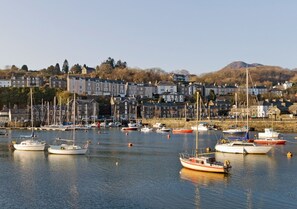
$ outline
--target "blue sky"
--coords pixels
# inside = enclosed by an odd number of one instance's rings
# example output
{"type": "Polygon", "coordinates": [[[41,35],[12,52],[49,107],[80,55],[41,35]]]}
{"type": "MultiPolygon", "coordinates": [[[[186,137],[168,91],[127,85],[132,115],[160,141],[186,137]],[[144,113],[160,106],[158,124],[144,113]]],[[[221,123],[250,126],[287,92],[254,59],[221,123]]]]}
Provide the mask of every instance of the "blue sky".
{"type": "Polygon", "coordinates": [[[218,70],[234,61],[243,61],[249,63],[258,63],[277,66],[292,69],[297,67],[297,29],[296,25],[297,15],[297,1],[291,0],[282,1],[274,0],[184,0],[75,0],[0,0],[0,69],[13,64],[20,67],[25,63],[31,70],[38,70],[59,63],[61,67],[64,60],[68,59],[70,66],[79,63],[94,67],[109,57],[127,62],[129,67],[138,67],[143,69],[157,67],[169,72],[177,70],[185,69],[194,74],[200,74],[218,70]]]}

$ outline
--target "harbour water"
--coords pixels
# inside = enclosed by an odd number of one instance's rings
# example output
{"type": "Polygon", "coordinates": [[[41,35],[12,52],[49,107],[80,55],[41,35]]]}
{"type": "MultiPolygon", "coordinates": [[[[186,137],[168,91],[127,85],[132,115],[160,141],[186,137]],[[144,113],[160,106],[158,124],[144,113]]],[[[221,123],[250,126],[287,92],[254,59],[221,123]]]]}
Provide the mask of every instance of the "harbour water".
{"type": "MultiPolygon", "coordinates": [[[[253,208],[297,208],[297,141],[294,134],[283,134],[288,141],[287,144],[274,146],[271,152],[267,155],[248,155],[216,153],[217,159],[221,161],[228,159],[233,167],[229,175],[199,172],[183,169],[179,161],[179,153],[185,151],[192,151],[195,145],[195,134],[186,134],[172,135],[153,133],[130,132],[126,134],[118,129],[103,129],[99,134],[98,130],[82,131],[77,131],[76,137],[79,142],[91,141],[87,156],[65,156],[51,155],[45,152],[25,152],[8,150],[8,143],[16,137],[27,132],[18,130],[9,131],[8,136],[0,136],[0,204],[2,209],[13,208],[37,209],[44,208],[82,209],[101,208],[127,208],[131,209],[150,208],[253,208]],[[293,158],[287,158],[286,154],[290,150],[293,154],[293,158]],[[132,147],[128,147],[128,143],[133,143],[132,147]]],[[[220,132],[212,131],[199,134],[199,148],[213,147],[220,136],[220,132]]],[[[66,138],[72,132],[54,132],[38,131],[37,136],[49,143],[53,143],[56,137],[66,138]]]]}

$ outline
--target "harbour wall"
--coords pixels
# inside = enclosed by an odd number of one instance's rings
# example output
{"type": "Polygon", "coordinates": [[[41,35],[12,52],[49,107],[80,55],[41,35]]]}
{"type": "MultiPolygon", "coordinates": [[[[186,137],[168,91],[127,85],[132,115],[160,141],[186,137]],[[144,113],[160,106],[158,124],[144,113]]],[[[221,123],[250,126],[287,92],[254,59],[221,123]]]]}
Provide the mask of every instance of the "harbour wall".
{"type": "MultiPolygon", "coordinates": [[[[297,120],[279,120],[273,121],[265,119],[250,119],[249,122],[249,126],[252,130],[257,131],[264,131],[264,128],[269,128],[273,127],[274,130],[284,133],[297,133],[297,120]]],[[[166,118],[166,119],[157,118],[155,119],[143,119],[142,122],[144,124],[152,125],[158,122],[161,123],[165,124],[167,127],[172,128],[191,128],[191,126],[195,126],[196,125],[196,121],[192,120],[178,119],[170,119],[166,118]]],[[[206,122],[209,124],[213,125],[219,129],[220,130],[228,129],[230,126],[234,126],[236,123],[236,121],[231,119],[226,119],[222,120],[203,120],[198,122],[206,122]]],[[[246,126],[246,121],[238,121],[237,124],[240,127],[246,126]]]]}

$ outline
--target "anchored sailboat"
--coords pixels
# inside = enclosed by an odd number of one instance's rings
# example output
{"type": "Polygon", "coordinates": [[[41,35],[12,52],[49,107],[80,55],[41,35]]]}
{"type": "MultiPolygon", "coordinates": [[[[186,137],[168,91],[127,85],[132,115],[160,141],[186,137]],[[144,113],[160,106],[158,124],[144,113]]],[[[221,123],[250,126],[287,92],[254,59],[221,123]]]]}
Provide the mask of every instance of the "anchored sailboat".
{"type": "MultiPolygon", "coordinates": [[[[195,153],[194,155],[190,155],[186,153],[181,153],[180,156],[180,161],[183,167],[198,171],[212,172],[219,173],[228,173],[231,168],[230,162],[229,161],[225,161],[225,163],[219,162],[217,162],[215,158],[205,154],[198,154],[198,128],[196,130],[196,146],[195,153]]],[[[197,92],[197,123],[196,125],[198,126],[198,106],[199,92],[197,92]]]]}
{"type": "Polygon", "coordinates": [[[81,155],[86,154],[86,153],[88,149],[88,143],[84,146],[83,147],[76,144],[75,137],[75,126],[76,108],[76,98],[74,93],[74,98],[73,105],[74,109],[73,126],[74,127],[72,130],[72,139],[59,139],[59,140],[67,142],[70,142],[70,144],[52,145],[48,148],[48,152],[52,154],[67,155],[81,155]]]}
{"type": "Polygon", "coordinates": [[[31,114],[31,135],[26,135],[28,136],[23,135],[19,136],[23,139],[27,138],[26,139],[26,140],[21,141],[18,145],[18,143],[13,143],[13,145],[14,149],[18,150],[27,151],[41,151],[45,150],[45,147],[46,143],[44,142],[39,141],[35,138],[34,127],[34,121],[33,102],[32,88],[30,88],[30,92],[31,114]]]}

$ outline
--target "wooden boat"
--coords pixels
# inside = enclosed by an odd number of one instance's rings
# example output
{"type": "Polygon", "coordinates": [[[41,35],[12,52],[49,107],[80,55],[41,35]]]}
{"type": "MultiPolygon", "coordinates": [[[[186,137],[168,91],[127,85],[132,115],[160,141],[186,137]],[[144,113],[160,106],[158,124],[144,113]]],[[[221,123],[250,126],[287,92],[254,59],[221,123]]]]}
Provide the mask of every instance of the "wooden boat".
{"type": "Polygon", "coordinates": [[[191,129],[173,129],[172,132],[174,134],[184,134],[193,133],[193,130],[191,129]]]}

